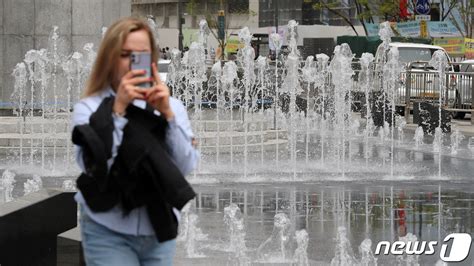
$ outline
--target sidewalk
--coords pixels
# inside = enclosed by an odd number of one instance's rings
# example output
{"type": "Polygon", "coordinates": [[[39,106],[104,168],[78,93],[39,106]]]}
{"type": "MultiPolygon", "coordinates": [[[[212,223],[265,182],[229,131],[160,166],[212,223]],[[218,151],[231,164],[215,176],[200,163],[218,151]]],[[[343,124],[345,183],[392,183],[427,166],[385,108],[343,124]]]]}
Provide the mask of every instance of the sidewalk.
{"type": "MultiPolygon", "coordinates": [[[[452,133],[455,128],[459,128],[460,131],[464,136],[469,137],[474,137],[474,125],[471,124],[471,115],[467,114],[465,118],[461,120],[456,119],[452,119],[451,122],[451,129],[452,133]]],[[[364,127],[366,122],[365,118],[361,118],[361,114],[358,112],[353,112],[352,115],[352,119],[358,119],[362,127],[364,127]]],[[[405,126],[404,130],[411,132],[414,132],[418,126],[417,124],[410,123],[405,126]]],[[[414,115],[410,114],[409,121],[413,122],[413,116],[414,115]]]]}
{"type": "MultiPolygon", "coordinates": [[[[474,126],[471,122],[471,115],[467,114],[465,118],[461,120],[456,119],[452,119],[451,122],[451,132],[453,132],[455,128],[458,128],[463,135],[467,137],[474,137],[474,126]]],[[[405,129],[415,131],[418,126],[418,125],[411,123],[406,125],[405,129]]],[[[413,121],[413,117],[414,116],[410,115],[410,121],[413,121]]]]}

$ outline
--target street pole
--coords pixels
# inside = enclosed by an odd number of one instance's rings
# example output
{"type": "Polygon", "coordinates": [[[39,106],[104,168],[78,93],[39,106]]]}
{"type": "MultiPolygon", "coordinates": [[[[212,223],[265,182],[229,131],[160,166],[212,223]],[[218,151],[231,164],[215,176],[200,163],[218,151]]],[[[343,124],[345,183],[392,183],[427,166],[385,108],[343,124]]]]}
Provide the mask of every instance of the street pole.
{"type": "MultiPolygon", "coordinates": [[[[278,65],[277,67],[278,60],[277,55],[278,57],[277,49],[279,48],[275,47],[275,91],[274,106],[275,104],[274,111],[274,120],[273,127],[276,131],[277,129],[277,118],[278,98],[277,88],[278,86],[278,65]]],[[[274,1],[274,17],[275,29],[275,33],[278,34],[278,2],[280,1],[276,0],[278,1],[274,1]]],[[[278,133],[279,132],[275,133],[278,134],[278,133]]],[[[262,103],[263,105],[263,100],[262,103]]]]}
{"type": "Polygon", "coordinates": [[[178,0],[178,27],[179,31],[178,38],[178,49],[181,51],[183,51],[183,40],[182,23],[182,0],[178,0]]]}
{"type": "Polygon", "coordinates": [[[278,2],[280,1],[275,1],[274,10],[274,19],[276,32],[278,35],[278,2]]]}
{"type": "Polygon", "coordinates": [[[220,9],[218,12],[218,35],[220,50],[220,60],[222,60],[223,61],[225,57],[225,31],[225,13],[224,4],[223,0],[220,0],[220,9]]]}

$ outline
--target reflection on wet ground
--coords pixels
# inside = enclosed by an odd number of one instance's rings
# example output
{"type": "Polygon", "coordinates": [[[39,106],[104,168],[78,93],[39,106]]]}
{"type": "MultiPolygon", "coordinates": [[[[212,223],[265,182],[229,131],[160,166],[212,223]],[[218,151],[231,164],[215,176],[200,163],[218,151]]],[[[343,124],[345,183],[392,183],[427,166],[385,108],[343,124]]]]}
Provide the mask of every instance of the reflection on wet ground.
{"type": "MultiPolygon", "coordinates": [[[[309,235],[309,242],[307,251],[310,264],[329,264],[338,252],[348,255],[346,263],[351,260],[360,261],[359,246],[366,237],[372,240],[372,253],[379,241],[395,241],[402,237],[412,234],[420,241],[442,241],[449,233],[460,232],[472,234],[473,223],[474,185],[470,182],[438,182],[408,181],[403,183],[378,181],[351,183],[333,182],[298,184],[271,184],[197,186],[198,196],[192,204],[190,212],[197,215],[196,227],[200,229],[199,235],[208,235],[196,239],[196,254],[206,257],[200,258],[190,258],[186,251],[186,240],[180,242],[177,257],[177,264],[207,265],[212,264],[233,264],[234,252],[228,250],[230,233],[223,220],[225,207],[234,202],[241,209],[244,226],[246,253],[250,260],[255,262],[258,258],[257,250],[272,234],[275,213],[285,213],[291,221],[289,235],[287,259],[291,259],[296,248],[295,230],[306,229],[309,235]],[[345,229],[349,243],[341,243],[342,238],[336,234],[342,225],[345,229]]],[[[390,255],[375,256],[380,264],[406,263],[403,258],[390,255]]],[[[418,261],[422,264],[435,264],[439,259],[439,244],[434,255],[421,255],[418,261]]],[[[474,262],[474,254],[471,254],[464,262],[470,265],[474,262]]]]}

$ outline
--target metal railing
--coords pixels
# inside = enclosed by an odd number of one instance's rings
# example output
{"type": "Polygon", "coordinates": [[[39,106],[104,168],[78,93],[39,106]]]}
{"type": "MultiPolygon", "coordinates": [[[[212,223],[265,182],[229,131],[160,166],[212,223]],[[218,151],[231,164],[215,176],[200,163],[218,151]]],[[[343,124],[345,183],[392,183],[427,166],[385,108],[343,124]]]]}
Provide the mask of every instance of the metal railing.
{"type": "MultiPolygon", "coordinates": [[[[401,86],[398,92],[399,95],[397,105],[404,107],[406,114],[413,108],[413,103],[419,101],[431,102],[437,104],[441,104],[445,110],[452,112],[454,117],[461,118],[467,113],[474,113],[474,72],[455,72],[453,67],[461,65],[460,63],[451,63],[449,68],[444,75],[444,88],[440,88],[440,81],[439,74],[433,69],[428,67],[427,62],[414,62],[409,64],[406,71],[401,76],[401,86]],[[439,102],[440,96],[441,92],[441,103],[439,102]]],[[[473,118],[471,115],[471,122],[473,122],[473,118]]]]}
{"type": "MultiPolygon", "coordinates": [[[[413,109],[414,102],[430,102],[434,104],[439,104],[440,94],[440,81],[438,72],[427,64],[429,62],[411,62],[400,75],[399,82],[396,87],[395,98],[396,109],[403,110],[406,115],[413,109]]],[[[474,72],[465,66],[470,64],[456,63],[451,63],[444,75],[444,88],[441,89],[441,103],[444,109],[453,113],[453,117],[462,118],[467,113],[474,113],[474,72]],[[465,71],[469,69],[469,73],[465,71]]],[[[380,91],[383,86],[383,75],[374,70],[378,68],[373,65],[372,72],[373,81],[370,90],[373,91],[380,91]]],[[[353,64],[353,68],[355,71],[355,75],[352,88],[356,96],[353,100],[357,101],[357,98],[364,90],[359,83],[357,78],[360,68],[353,64]]],[[[471,114],[471,120],[474,125],[474,119],[471,114]]]]}
{"type": "MultiPolygon", "coordinates": [[[[398,111],[403,111],[408,115],[412,109],[415,102],[425,101],[435,104],[439,104],[441,97],[441,104],[444,109],[453,113],[454,116],[459,118],[464,116],[465,114],[474,112],[474,73],[471,69],[465,68],[466,64],[456,63],[451,63],[443,78],[444,86],[440,91],[440,81],[437,71],[429,66],[428,62],[411,62],[401,73],[398,81],[395,85],[395,104],[398,111]],[[462,71],[454,71],[458,66],[462,71]]],[[[365,90],[364,85],[359,82],[361,68],[360,63],[356,61],[351,64],[354,74],[351,87],[353,104],[359,103],[361,107],[365,102],[364,97],[365,90]]],[[[285,74],[285,70],[283,65],[279,65],[278,70],[278,80],[275,81],[275,67],[273,60],[269,65],[266,74],[269,83],[267,87],[269,91],[267,96],[274,97],[275,82],[281,87],[282,82],[282,78],[285,74]]],[[[379,73],[380,69],[374,65],[372,65],[370,76],[370,85],[369,92],[375,92],[383,90],[384,84],[383,75],[379,73]]],[[[329,72],[325,83],[326,91],[330,95],[333,88],[330,74],[329,72]]],[[[309,95],[313,100],[321,96],[317,94],[322,90],[313,88],[309,95]]],[[[306,97],[306,91],[308,84],[300,78],[301,86],[304,92],[299,96],[306,97]]],[[[239,78],[243,71],[239,67],[239,78]]],[[[301,67],[305,64],[302,60],[301,67]]],[[[474,122],[472,115],[470,120],[474,122]]],[[[203,89],[207,88],[205,83],[203,89]]]]}

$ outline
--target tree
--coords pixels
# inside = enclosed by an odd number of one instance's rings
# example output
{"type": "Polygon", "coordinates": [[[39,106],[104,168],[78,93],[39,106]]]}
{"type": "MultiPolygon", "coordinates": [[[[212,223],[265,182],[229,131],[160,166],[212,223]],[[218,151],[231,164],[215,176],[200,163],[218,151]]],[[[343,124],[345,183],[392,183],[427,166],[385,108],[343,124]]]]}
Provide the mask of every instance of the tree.
{"type": "MultiPolygon", "coordinates": [[[[340,1],[321,0],[313,4],[313,8],[317,10],[327,10],[337,16],[342,18],[352,29],[357,36],[360,36],[347,13],[343,9],[355,8],[357,12],[357,18],[363,27],[367,36],[367,29],[364,23],[374,23],[374,17],[380,17],[387,21],[395,21],[397,22],[406,20],[406,18],[401,15],[400,6],[400,0],[353,0],[353,3],[348,6],[343,8],[340,1]]],[[[304,0],[307,2],[316,2],[313,0],[304,0]]]]}
{"type": "MultiPolygon", "coordinates": [[[[345,8],[341,8],[341,1],[336,1],[322,0],[318,2],[320,3],[314,3],[313,5],[313,9],[318,10],[327,10],[337,16],[343,19],[352,29],[357,36],[359,36],[359,34],[356,29],[349,16],[342,10],[345,8]]],[[[306,3],[313,2],[312,0],[305,0],[306,3]]],[[[351,6],[350,6],[346,8],[351,8],[351,6]]]]}
{"type": "Polygon", "coordinates": [[[440,1],[440,12],[441,20],[444,21],[450,15],[452,10],[456,7],[458,6],[459,1],[457,0],[450,0],[449,4],[446,7],[445,5],[445,1],[441,0],[443,1],[440,1]]]}
{"type": "Polygon", "coordinates": [[[452,14],[450,14],[451,20],[456,27],[462,35],[463,37],[472,38],[474,37],[474,24],[474,18],[473,20],[474,12],[474,0],[470,0],[472,1],[462,1],[457,3],[457,7],[461,16],[461,22],[457,21],[452,14]]]}
{"type": "MultiPolygon", "coordinates": [[[[371,2],[373,8],[378,6],[378,12],[376,11],[376,15],[383,17],[387,20],[395,21],[399,22],[407,19],[400,15],[402,13],[400,9],[402,5],[406,4],[406,7],[411,14],[416,14],[415,9],[417,0],[409,0],[410,4],[409,5],[407,0],[379,1],[363,0],[358,0],[361,2],[371,2]]],[[[451,13],[456,7],[459,1],[460,0],[441,0],[439,8],[440,19],[443,21],[448,18],[451,13]]]]}

